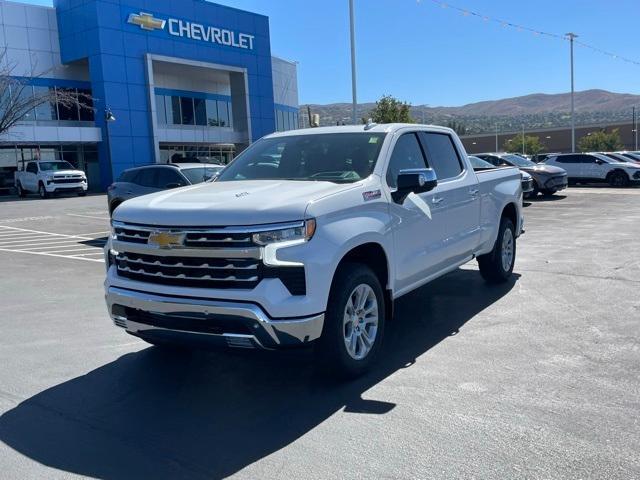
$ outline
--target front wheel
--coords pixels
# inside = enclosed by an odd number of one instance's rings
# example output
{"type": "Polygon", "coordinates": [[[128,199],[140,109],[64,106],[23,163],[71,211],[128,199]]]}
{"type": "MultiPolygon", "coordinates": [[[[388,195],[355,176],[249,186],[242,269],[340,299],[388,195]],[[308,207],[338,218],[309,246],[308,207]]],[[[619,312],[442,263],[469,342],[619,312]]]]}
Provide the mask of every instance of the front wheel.
{"type": "Polygon", "coordinates": [[[332,375],[344,378],[353,378],[364,374],[375,361],[380,351],[385,325],[385,300],[380,281],[370,268],[362,264],[348,263],[338,269],[330,293],[323,331],[316,348],[321,367],[332,375]]]}
{"type": "Polygon", "coordinates": [[[83,190],[81,191],[79,191],[78,194],[79,197],[83,197],[87,195],[87,192],[83,190]]]}
{"type": "Polygon", "coordinates": [[[40,197],[40,198],[44,199],[48,198],[49,195],[43,183],[41,183],[39,184],[38,193],[40,197]]]}
{"type": "Polygon", "coordinates": [[[501,220],[499,231],[493,250],[489,253],[478,257],[478,263],[482,277],[489,283],[502,283],[507,281],[512,274],[515,262],[516,254],[516,244],[515,227],[510,219],[503,217],[501,220]]]}

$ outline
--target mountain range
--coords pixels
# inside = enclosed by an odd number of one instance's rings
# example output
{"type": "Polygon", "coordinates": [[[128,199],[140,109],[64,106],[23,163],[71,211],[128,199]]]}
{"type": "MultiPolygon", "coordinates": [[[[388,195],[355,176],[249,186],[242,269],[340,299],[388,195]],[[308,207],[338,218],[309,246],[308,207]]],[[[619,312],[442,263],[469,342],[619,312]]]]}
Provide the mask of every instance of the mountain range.
{"type": "MultiPolygon", "coordinates": [[[[426,105],[411,106],[411,115],[417,122],[424,123],[446,125],[454,122],[462,128],[462,133],[473,134],[495,132],[496,124],[501,131],[519,130],[524,123],[526,130],[570,126],[570,93],[552,94],[537,93],[518,97],[478,102],[456,107],[434,107],[426,105]]],[[[575,93],[576,124],[585,125],[625,122],[632,122],[632,106],[640,106],[640,95],[612,92],[594,89],[575,93]]],[[[335,125],[339,122],[349,122],[352,107],[350,103],[335,103],[326,105],[310,104],[311,111],[320,115],[320,125],[335,125]]],[[[367,118],[376,103],[363,103],[358,105],[358,118],[367,118]]],[[[307,105],[301,105],[301,115],[307,120],[307,105]]]]}

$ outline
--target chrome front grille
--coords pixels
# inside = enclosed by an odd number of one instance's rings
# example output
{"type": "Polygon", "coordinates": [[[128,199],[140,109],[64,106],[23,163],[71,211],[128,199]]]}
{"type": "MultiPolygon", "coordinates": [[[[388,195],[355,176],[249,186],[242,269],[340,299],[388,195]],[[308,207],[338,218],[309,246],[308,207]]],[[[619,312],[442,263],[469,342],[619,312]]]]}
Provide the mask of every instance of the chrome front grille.
{"type": "Polygon", "coordinates": [[[171,257],[124,252],[120,252],[115,258],[119,276],[135,280],[159,284],[206,288],[232,288],[247,289],[254,288],[262,278],[261,261],[254,259],[227,258],[171,257]]]}

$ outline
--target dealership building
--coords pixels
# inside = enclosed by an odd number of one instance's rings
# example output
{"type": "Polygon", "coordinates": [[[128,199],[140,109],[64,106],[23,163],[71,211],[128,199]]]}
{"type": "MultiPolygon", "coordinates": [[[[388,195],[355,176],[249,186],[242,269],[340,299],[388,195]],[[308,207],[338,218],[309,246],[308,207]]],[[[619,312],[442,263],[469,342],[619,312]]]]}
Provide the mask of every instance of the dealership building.
{"type": "Polygon", "coordinates": [[[104,189],[125,169],[146,164],[188,161],[227,163],[251,142],[271,132],[298,128],[297,64],[271,56],[269,17],[199,0],[55,0],[53,8],[0,0],[0,47],[4,53],[2,75],[24,78],[28,85],[25,94],[37,96],[47,92],[77,92],[80,101],[76,106],[63,105],[53,101],[36,107],[17,125],[0,136],[0,189],[13,181],[13,172],[27,160],[65,159],[86,172],[92,189],[104,189]]]}

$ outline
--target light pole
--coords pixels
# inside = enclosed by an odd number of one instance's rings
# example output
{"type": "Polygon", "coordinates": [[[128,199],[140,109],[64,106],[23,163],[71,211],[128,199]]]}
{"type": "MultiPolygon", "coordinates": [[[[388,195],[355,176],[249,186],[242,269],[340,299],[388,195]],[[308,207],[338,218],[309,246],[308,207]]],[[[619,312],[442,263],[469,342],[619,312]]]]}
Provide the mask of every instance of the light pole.
{"type": "Polygon", "coordinates": [[[349,0],[350,24],[350,33],[351,55],[352,84],[352,124],[357,125],[357,96],[356,73],[355,41],[355,30],[354,7],[353,0],[349,0]]]}
{"type": "Polygon", "coordinates": [[[572,153],[575,153],[575,122],[574,99],[574,39],[579,36],[574,33],[569,32],[566,35],[570,42],[570,60],[571,82],[571,131],[572,153]]]}
{"type": "Polygon", "coordinates": [[[107,149],[108,161],[111,166],[112,162],[111,156],[112,154],[111,150],[110,135],[109,127],[110,123],[116,121],[116,118],[109,107],[106,107],[104,117],[106,130],[107,142],[107,149]]]}
{"type": "Polygon", "coordinates": [[[496,124],[495,127],[495,152],[497,152],[499,151],[499,147],[498,142],[499,144],[498,135],[498,124],[496,124]]]}
{"type": "Polygon", "coordinates": [[[636,108],[637,107],[633,106],[633,130],[635,138],[635,151],[638,151],[638,125],[636,113],[636,108]]]}
{"type": "Polygon", "coordinates": [[[522,154],[525,155],[525,127],[523,123],[522,128],[522,154]]]}

